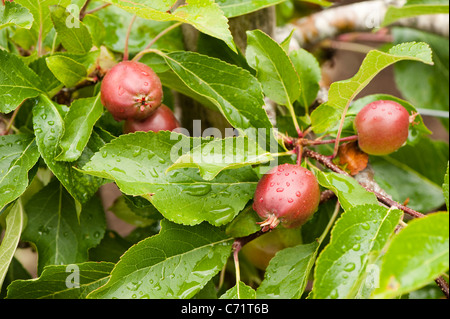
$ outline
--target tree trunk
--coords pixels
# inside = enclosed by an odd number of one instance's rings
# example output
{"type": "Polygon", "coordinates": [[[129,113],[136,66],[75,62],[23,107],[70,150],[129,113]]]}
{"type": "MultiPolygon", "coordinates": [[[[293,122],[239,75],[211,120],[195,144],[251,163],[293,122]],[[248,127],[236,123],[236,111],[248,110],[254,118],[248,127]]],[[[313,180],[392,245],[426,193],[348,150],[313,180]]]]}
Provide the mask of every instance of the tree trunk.
{"type": "MultiPolygon", "coordinates": [[[[208,128],[216,128],[220,130],[222,135],[221,137],[225,137],[225,128],[231,128],[231,126],[220,112],[205,107],[191,98],[176,92],[175,95],[175,103],[177,107],[177,113],[180,117],[182,126],[188,130],[194,136],[198,136],[208,128]]],[[[230,29],[237,47],[244,53],[246,48],[247,40],[246,31],[250,30],[259,29],[271,36],[275,33],[276,19],[275,7],[270,7],[250,14],[230,19],[229,21],[230,29]]],[[[185,49],[191,51],[197,51],[197,45],[199,32],[190,25],[182,25],[185,47],[185,49]]]]}

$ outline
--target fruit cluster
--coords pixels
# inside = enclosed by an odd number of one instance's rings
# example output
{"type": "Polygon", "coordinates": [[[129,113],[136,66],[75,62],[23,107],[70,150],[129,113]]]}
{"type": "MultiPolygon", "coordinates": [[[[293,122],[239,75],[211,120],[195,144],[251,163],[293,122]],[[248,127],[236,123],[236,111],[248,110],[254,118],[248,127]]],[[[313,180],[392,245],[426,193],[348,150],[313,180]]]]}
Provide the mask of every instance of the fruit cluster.
{"type": "MultiPolygon", "coordinates": [[[[253,208],[264,221],[260,223],[263,231],[273,230],[281,223],[285,228],[294,228],[303,225],[310,219],[317,209],[320,202],[320,191],[318,181],[312,173],[299,165],[284,164],[274,168],[259,181],[254,197],[253,208]]],[[[405,144],[409,135],[409,127],[416,115],[410,115],[406,109],[398,103],[388,100],[379,100],[366,105],[356,116],[354,123],[359,151],[370,155],[381,156],[393,153],[405,144]]]]}
{"type": "Polygon", "coordinates": [[[156,131],[166,130],[171,131],[181,126],[172,111],[166,105],[162,104],[163,96],[163,91],[161,81],[155,72],[148,66],[140,62],[128,61],[123,61],[114,66],[106,75],[103,80],[101,88],[101,101],[105,108],[111,113],[115,120],[120,121],[125,120],[124,129],[124,134],[140,131],[156,131]]]}

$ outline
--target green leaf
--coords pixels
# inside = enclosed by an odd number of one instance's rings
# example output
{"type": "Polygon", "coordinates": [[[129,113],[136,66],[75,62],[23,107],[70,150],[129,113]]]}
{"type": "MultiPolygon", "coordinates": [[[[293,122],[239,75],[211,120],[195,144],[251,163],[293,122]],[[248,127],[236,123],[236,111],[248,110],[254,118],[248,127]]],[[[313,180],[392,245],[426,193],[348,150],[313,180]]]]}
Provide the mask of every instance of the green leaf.
{"type": "Polygon", "coordinates": [[[383,261],[381,267],[379,288],[374,293],[374,298],[392,298],[404,294],[422,287],[429,283],[445,272],[449,270],[449,216],[448,212],[430,214],[423,218],[412,220],[398,235],[394,237],[383,257],[383,261]]]}
{"type": "Polygon", "coordinates": [[[91,36],[93,44],[94,45],[99,48],[103,43],[106,37],[106,30],[102,20],[96,16],[91,14],[88,14],[84,16],[83,20],[83,24],[85,25],[89,32],[91,36]]]}
{"type": "Polygon", "coordinates": [[[389,156],[381,158],[377,157],[371,157],[371,163],[375,172],[374,177],[375,181],[396,201],[401,203],[409,199],[408,206],[418,211],[427,212],[440,208],[445,203],[441,185],[431,181],[404,163],[389,156]]]}
{"type": "Polygon", "coordinates": [[[387,26],[395,22],[400,19],[413,17],[421,15],[442,14],[449,13],[449,4],[444,5],[432,4],[418,4],[416,5],[406,5],[402,7],[396,7],[392,6],[388,7],[388,9],[386,13],[383,21],[381,27],[387,26]]]}
{"type": "Polygon", "coordinates": [[[65,125],[65,130],[60,142],[60,144],[62,151],[56,158],[56,160],[63,161],[75,161],[80,157],[90,138],[94,125],[103,113],[103,106],[100,100],[100,93],[95,97],[75,100],[72,104],[67,114],[64,119],[65,125]]]}
{"type": "Polygon", "coordinates": [[[82,206],[82,210],[79,218],[77,215],[77,209],[75,201],[58,181],[54,180],[32,197],[25,206],[28,219],[27,225],[22,234],[22,240],[34,243],[37,249],[39,255],[38,266],[38,272],[41,273],[44,267],[48,265],[54,265],[78,263],[87,261],[89,249],[98,245],[105,232],[106,223],[103,208],[101,202],[98,197],[93,197],[89,202],[82,206]]]}
{"type": "Polygon", "coordinates": [[[54,265],[46,266],[39,278],[30,280],[17,280],[11,283],[8,287],[7,299],[83,299],[92,291],[105,284],[114,265],[113,263],[105,262],[86,262],[84,263],[65,265],[54,265]]]}
{"type": "Polygon", "coordinates": [[[36,144],[35,139],[32,135],[24,134],[18,134],[14,135],[1,136],[0,141],[0,194],[2,194],[0,198],[0,209],[20,196],[25,191],[29,184],[28,175],[29,170],[35,165],[39,158],[39,153],[36,144]]]}
{"type": "Polygon", "coordinates": [[[53,6],[50,10],[52,20],[59,39],[66,50],[71,53],[82,54],[88,53],[92,47],[93,43],[88,29],[82,22],[78,20],[78,17],[73,17],[64,7],[58,6],[53,6]]]}
{"type": "Polygon", "coordinates": [[[299,76],[300,82],[301,92],[300,97],[298,100],[301,106],[308,109],[309,106],[315,101],[320,88],[319,83],[322,77],[320,65],[314,55],[303,49],[297,49],[299,50],[292,51],[289,55],[299,76]]]}
{"type": "MultiPolygon", "coordinates": [[[[155,220],[147,217],[144,217],[134,212],[132,208],[130,208],[129,199],[125,196],[120,196],[115,200],[113,204],[108,210],[114,213],[117,217],[131,225],[139,227],[144,227],[152,225],[155,223],[155,220]]],[[[153,215],[157,218],[161,218],[161,215],[153,208],[153,215]]]]}
{"type": "Polygon", "coordinates": [[[262,228],[257,223],[261,221],[261,219],[253,209],[251,205],[247,206],[242,212],[226,226],[226,233],[230,236],[236,238],[240,237],[244,237],[258,232],[262,228]]]}
{"type": "Polygon", "coordinates": [[[444,178],[444,182],[443,187],[442,185],[444,195],[447,208],[448,211],[450,209],[449,204],[449,164],[447,164],[447,171],[444,178]]]}
{"type": "MultiPolygon", "coordinates": [[[[268,118],[267,114],[263,108],[264,102],[260,84],[249,72],[236,66],[228,64],[220,60],[195,53],[182,51],[183,52],[172,52],[166,55],[161,53],[169,66],[186,85],[192,90],[198,94],[205,97],[213,103],[221,112],[232,126],[256,141],[259,141],[256,129],[262,129],[265,134],[260,134],[259,138],[263,138],[270,133],[272,126],[268,118]]],[[[266,144],[259,143],[261,147],[266,144]]]]}
{"type": "Polygon", "coordinates": [[[201,32],[217,38],[223,40],[232,50],[236,52],[236,48],[230,31],[228,25],[228,20],[224,15],[219,6],[212,0],[188,0],[185,5],[181,5],[172,12],[169,12],[175,4],[177,0],[158,0],[154,1],[140,0],[136,0],[132,3],[122,0],[103,0],[112,4],[126,11],[134,14],[145,19],[161,21],[176,21],[186,23],[191,25],[201,32]]]}
{"type": "Polygon", "coordinates": [[[360,205],[371,204],[375,205],[379,202],[376,197],[373,193],[368,191],[357,182],[354,178],[340,174],[332,172],[328,172],[316,171],[316,176],[320,185],[326,188],[332,190],[336,194],[343,209],[346,210],[350,209],[354,206],[360,205]]]}
{"type": "Polygon", "coordinates": [[[42,38],[45,39],[46,35],[49,33],[53,26],[50,14],[49,6],[58,5],[64,7],[68,6],[72,2],[69,0],[38,0],[40,1],[32,0],[15,0],[14,2],[19,4],[28,9],[34,17],[34,21],[31,29],[37,40],[38,34],[42,31],[42,38]]]}
{"type": "Polygon", "coordinates": [[[221,299],[229,299],[227,300],[236,299],[256,299],[256,293],[254,289],[241,281],[239,281],[239,283],[233,287],[227,290],[220,298],[221,299]]]}
{"type": "Polygon", "coordinates": [[[90,174],[114,180],[124,194],[147,197],[164,217],[174,222],[190,225],[198,224],[205,220],[215,225],[222,225],[228,223],[244,208],[246,204],[253,196],[258,180],[257,176],[250,167],[244,167],[239,169],[223,171],[212,181],[203,180],[196,169],[185,168],[180,171],[174,171],[166,174],[167,170],[179,156],[197,146],[203,141],[198,138],[190,138],[184,135],[165,131],[157,132],[138,132],[121,136],[105,146],[83,167],[84,172],[90,174]]]}
{"type": "Polygon", "coordinates": [[[229,18],[244,15],[256,11],[260,10],[264,8],[285,2],[287,0],[216,0],[216,2],[224,13],[227,18],[229,18]]]}
{"type": "Polygon", "coordinates": [[[6,226],[5,232],[2,240],[0,243],[0,290],[2,286],[5,278],[5,277],[13,258],[20,239],[24,224],[24,213],[21,201],[20,199],[14,203],[4,215],[6,226]]]}
{"type": "Polygon", "coordinates": [[[435,140],[428,137],[424,137],[417,141],[416,145],[406,145],[404,146],[396,152],[387,156],[405,165],[430,181],[437,185],[441,185],[443,180],[443,175],[445,175],[446,169],[449,159],[449,144],[444,141],[435,140]],[[427,154],[427,156],[423,156],[423,154],[427,154]]]}
{"type": "MultiPolygon", "coordinates": [[[[119,8],[114,6],[110,6],[99,11],[95,12],[92,16],[100,20],[105,29],[104,45],[116,52],[123,52],[125,45],[128,27],[134,15],[119,8]]],[[[130,55],[134,55],[145,49],[149,42],[155,37],[174,23],[171,21],[166,22],[149,20],[137,17],[133,23],[129,39],[128,47],[130,55]]],[[[165,49],[170,51],[183,50],[184,48],[181,28],[177,28],[160,38],[152,47],[156,49],[165,49]]],[[[87,15],[83,21],[90,30],[92,35],[92,25],[89,21],[89,17],[86,21],[85,19],[91,15],[87,15]]],[[[93,36],[94,41],[99,35],[98,33],[93,36]]]]}
{"type": "Polygon", "coordinates": [[[250,66],[257,71],[257,77],[262,86],[265,95],[275,102],[282,105],[292,108],[293,103],[300,95],[301,90],[299,77],[290,59],[287,54],[280,45],[260,30],[247,31],[248,46],[246,50],[246,57],[250,66]]]}
{"type": "Polygon", "coordinates": [[[378,205],[363,205],[355,206],[345,211],[335,225],[331,233],[331,240],[317,259],[314,277],[313,298],[318,299],[344,299],[353,298],[364,284],[365,272],[373,257],[379,254],[394,231],[402,215],[402,211],[395,209],[389,209],[378,205]]]}
{"type": "Polygon", "coordinates": [[[30,29],[32,25],[33,21],[33,17],[29,10],[17,3],[7,1],[3,6],[0,6],[0,30],[7,27],[15,25],[16,26],[28,29],[30,29]]]}
{"type": "Polygon", "coordinates": [[[212,180],[222,171],[226,169],[234,169],[251,165],[255,165],[271,161],[273,159],[272,155],[260,148],[256,142],[245,137],[236,137],[238,138],[215,139],[209,142],[203,143],[200,146],[196,147],[190,152],[180,157],[176,161],[167,171],[170,171],[182,168],[191,167],[199,168],[201,177],[206,180],[212,180]]]}
{"type": "Polygon", "coordinates": [[[69,57],[61,55],[54,55],[46,58],[46,62],[48,67],[56,78],[61,82],[67,87],[69,88],[73,87],[81,81],[87,77],[87,71],[85,66],[69,57]]]}
{"type": "Polygon", "coordinates": [[[324,7],[328,7],[333,5],[333,2],[322,0],[301,0],[301,1],[310,3],[319,5],[324,7]]]}
{"type": "Polygon", "coordinates": [[[278,252],[271,260],[265,272],[264,279],[257,290],[257,298],[268,299],[278,298],[285,299],[299,299],[302,295],[305,289],[309,276],[309,274],[314,264],[318,248],[318,243],[314,242],[310,244],[286,248],[278,252]]]}
{"type": "Polygon", "coordinates": [[[48,55],[47,56],[43,56],[35,60],[29,64],[29,67],[37,74],[41,81],[43,90],[51,97],[57,94],[63,87],[63,85],[58,79],[52,72],[47,65],[47,61],[48,55]]]}
{"type": "Polygon", "coordinates": [[[8,113],[14,110],[27,99],[35,97],[42,93],[41,86],[41,82],[38,76],[29,68],[25,64],[17,55],[9,53],[0,49],[0,65],[2,66],[0,69],[0,89],[2,93],[0,96],[0,113],[8,113]]]}
{"type": "Polygon", "coordinates": [[[368,53],[356,75],[350,79],[333,83],[330,88],[328,102],[318,107],[311,115],[312,124],[313,128],[316,133],[322,133],[334,125],[337,119],[339,119],[343,111],[348,107],[351,102],[370,82],[377,74],[387,67],[397,62],[405,60],[419,61],[428,64],[433,64],[432,59],[432,53],[430,47],[425,43],[413,43],[403,43],[391,48],[388,53],[376,50],[373,50],[368,53]]]}
{"type": "Polygon", "coordinates": [[[92,299],[126,298],[149,298],[153,299],[170,298],[191,298],[208,283],[210,279],[222,269],[230,254],[233,240],[224,235],[219,229],[205,223],[194,227],[189,227],[171,223],[163,219],[161,223],[161,230],[160,234],[146,239],[131,247],[121,258],[111,273],[110,279],[106,285],[91,293],[88,297],[92,299]]]}
{"type": "MultiPolygon", "coordinates": [[[[429,65],[405,61],[396,64],[394,69],[395,81],[397,86],[404,97],[418,108],[436,110],[449,111],[449,39],[431,33],[405,28],[393,28],[394,43],[399,43],[409,41],[422,41],[428,43],[433,51],[433,59],[436,65],[429,65]]],[[[448,130],[448,119],[445,119],[446,125],[448,130]]]]}
{"type": "Polygon", "coordinates": [[[69,192],[78,202],[83,203],[87,202],[103,183],[103,180],[87,175],[81,173],[74,169],[74,167],[82,167],[89,159],[105,142],[96,134],[92,134],[87,146],[84,150],[82,155],[78,161],[72,163],[56,161],[55,157],[60,153],[59,143],[64,133],[64,122],[63,118],[65,114],[60,114],[60,107],[44,96],[40,96],[35,102],[36,104],[33,110],[33,124],[36,137],[36,142],[41,155],[48,167],[55,175],[69,192]]]}

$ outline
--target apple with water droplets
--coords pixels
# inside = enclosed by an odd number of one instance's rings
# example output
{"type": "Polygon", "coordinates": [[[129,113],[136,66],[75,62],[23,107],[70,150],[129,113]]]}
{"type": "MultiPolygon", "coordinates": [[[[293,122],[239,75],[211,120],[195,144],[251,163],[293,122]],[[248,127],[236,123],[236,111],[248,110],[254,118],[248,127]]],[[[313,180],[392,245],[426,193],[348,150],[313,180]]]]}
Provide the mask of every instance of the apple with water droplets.
{"type": "Polygon", "coordinates": [[[163,131],[172,131],[181,126],[174,114],[170,108],[163,104],[153,113],[147,118],[143,120],[127,119],[124,125],[124,134],[133,133],[139,131],[147,132],[150,131],[156,132],[163,131]]]}
{"type": "Polygon", "coordinates": [[[161,105],[163,97],[162,83],[156,73],[148,66],[140,62],[128,61],[123,61],[114,66],[106,75],[103,80],[101,88],[101,100],[106,109],[110,112],[117,121],[130,119],[141,120],[145,119],[157,109],[161,105]]]}
{"type": "Polygon", "coordinates": [[[312,172],[298,165],[288,164],[284,164],[274,168],[261,178],[257,186],[254,198],[253,208],[261,218],[266,218],[262,224],[263,230],[273,229],[280,223],[287,228],[293,228],[301,226],[310,219],[317,209],[320,202],[320,190],[318,182],[312,172]]]}
{"type": "Polygon", "coordinates": [[[408,112],[403,106],[396,102],[388,100],[380,100],[367,104],[357,115],[354,123],[358,136],[358,144],[361,150],[371,155],[379,155],[377,156],[387,155],[394,152],[404,145],[408,138],[411,118],[408,112]]]}

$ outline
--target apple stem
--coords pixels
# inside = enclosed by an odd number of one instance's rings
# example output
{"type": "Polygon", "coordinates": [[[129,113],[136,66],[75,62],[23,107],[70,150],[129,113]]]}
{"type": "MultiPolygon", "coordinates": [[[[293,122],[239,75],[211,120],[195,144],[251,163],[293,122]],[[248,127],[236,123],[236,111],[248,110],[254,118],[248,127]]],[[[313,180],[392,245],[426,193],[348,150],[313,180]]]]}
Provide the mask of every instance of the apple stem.
{"type": "Polygon", "coordinates": [[[240,291],[239,287],[240,277],[240,271],[238,254],[240,250],[235,249],[233,253],[233,257],[235,265],[236,279],[236,280],[237,298],[240,299],[240,291]]]}
{"type": "MultiPolygon", "coordinates": [[[[80,20],[82,20],[86,15],[91,14],[92,14],[105,8],[110,6],[112,4],[110,3],[105,3],[107,4],[100,5],[100,6],[88,11],[81,12],[80,16],[80,20]]],[[[85,7],[87,7],[86,5],[85,7]]]]}
{"type": "Polygon", "coordinates": [[[151,52],[146,50],[148,50],[162,37],[174,29],[182,25],[184,23],[180,22],[172,25],[167,28],[159,33],[158,35],[154,37],[150,43],[133,59],[137,62],[138,62],[145,53],[149,52],[151,52]]]}
{"type": "Polygon", "coordinates": [[[296,147],[297,161],[297,165],[299,166],[301,165],[303,150],[303,146],[301,145],[297,145],[296,147]]]}
{"type": "Polygon", "coordinates": [[[127,61],[129,57],[129,40],[131,32],[132,27],[137,17],[138,16],[134,15],[131,20],[129,25],[128,28],[125,41],[125,45],[123,57],[123,61],[127,61]]]}
{"type": "MultiPolygon", "coordinates": [[[[316,141],[304,140],[303,139],[302,144],[306,146],[307,145],[312,145],[310,146],[318,145],[331,144],[336,143],[336,139],[333,139],[329,140],[314,140],[316,141]]],[[[354,141],[358,139],[358,135],[354,135],[348,137],[340,138],[339,142],[345,142],[354,141]]]]}

